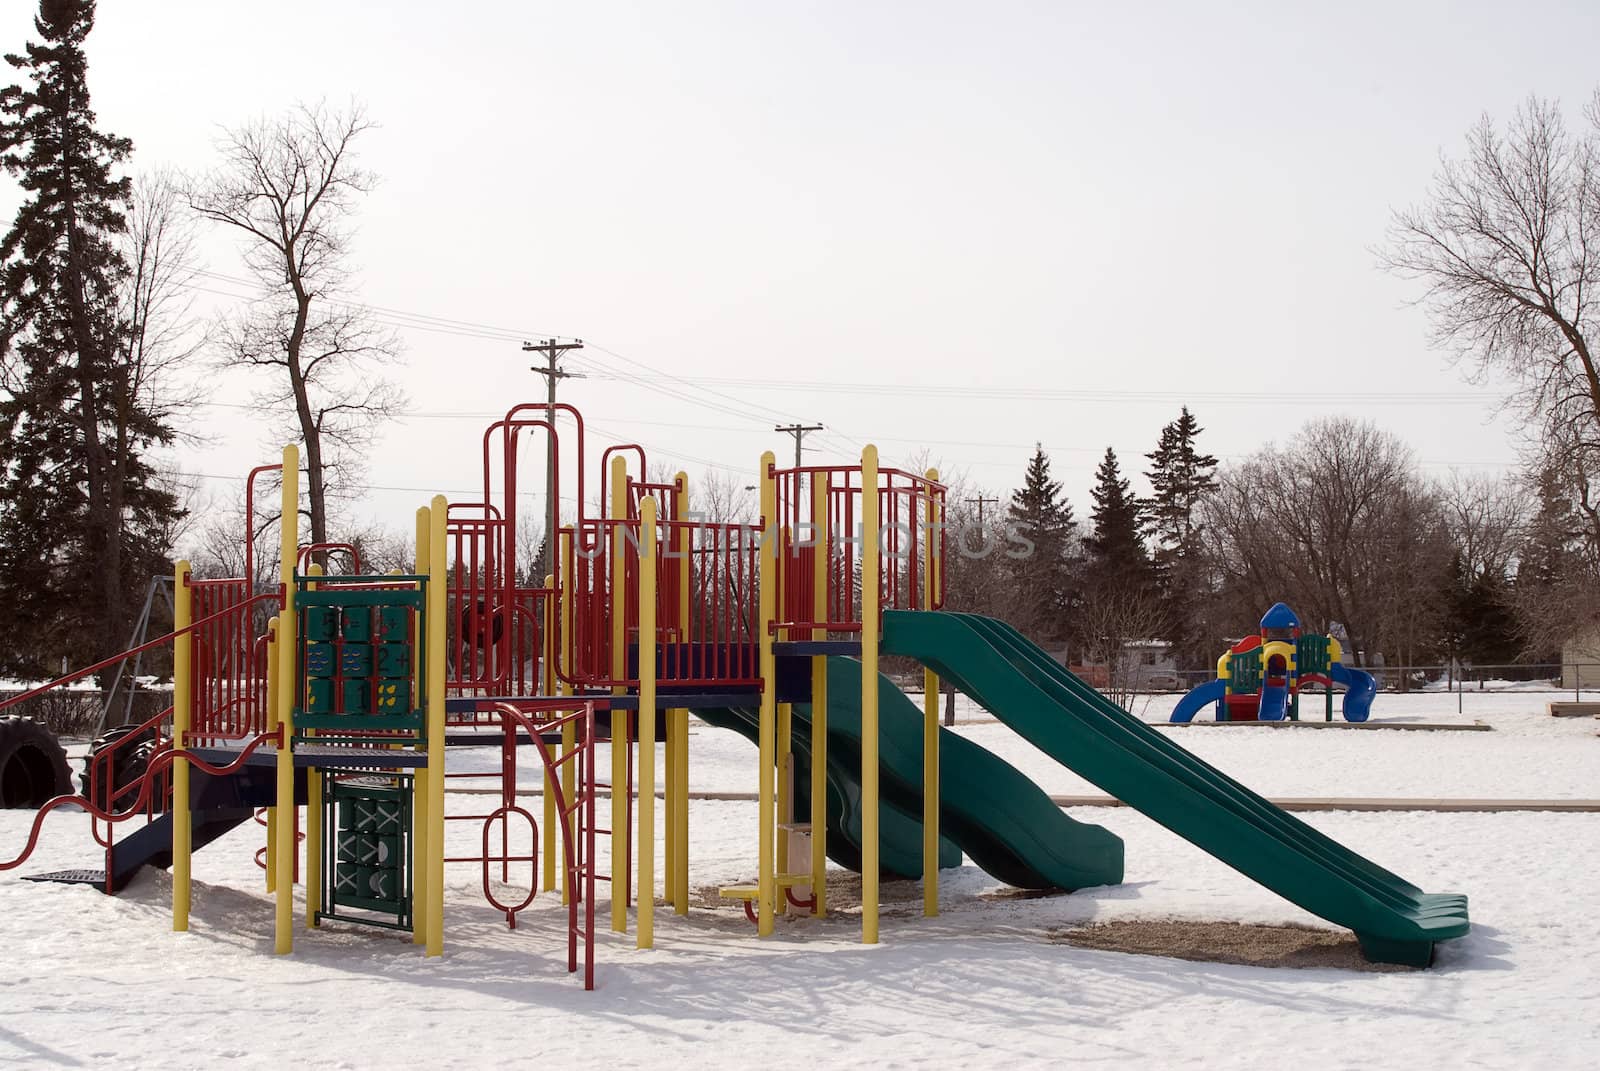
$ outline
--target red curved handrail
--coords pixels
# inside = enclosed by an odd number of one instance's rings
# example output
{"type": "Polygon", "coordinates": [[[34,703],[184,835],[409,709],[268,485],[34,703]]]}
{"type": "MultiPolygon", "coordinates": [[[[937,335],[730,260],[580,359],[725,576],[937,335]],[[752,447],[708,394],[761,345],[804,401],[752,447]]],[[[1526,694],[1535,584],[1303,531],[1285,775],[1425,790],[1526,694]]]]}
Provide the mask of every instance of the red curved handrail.
{"type": "Polygon", "coordinates": [[[258,601],[279,600],[281,595],[277,592],[256,594],[244,601],[197,620],[182,629],[178,629],[67,675],[0,702],[0,712],[63,685],[72,683],[126,658],[173,640],[180,635],[191,632],[223,617],[241,613],[258,601]]]}
{"type": "Polygon", "coordinates": [[[57,796],[41,806],[34,818],[27,843],[21,854],[8,861],[0,861],[0,871],[10,870],[22,864],[36,848],[44,818],[58,807],[73,803],[100,821],[115,824],[141,813],[147,801],[153,777],[180,758],[186,759],[194,766],[212,776],[226,776],[239,769],[256,750],[268,742],[278,743],[281,739],[281,729],[259,735],[242,750],[237,758],[223,766],[213,765],[185,750],[169,750],[155,756],[139,782],[139,796],[125,811],[117,812],[103,810],[84,797],[76,795],[57,796]]]}

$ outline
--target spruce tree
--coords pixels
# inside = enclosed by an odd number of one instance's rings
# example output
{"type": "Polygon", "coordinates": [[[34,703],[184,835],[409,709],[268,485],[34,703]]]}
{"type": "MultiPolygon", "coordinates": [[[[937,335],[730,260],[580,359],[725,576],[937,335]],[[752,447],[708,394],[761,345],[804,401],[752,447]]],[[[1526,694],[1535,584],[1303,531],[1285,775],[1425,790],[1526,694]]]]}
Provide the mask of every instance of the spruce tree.
{"type": "Polygon", "coordinates": [[[1165,632],[1186,662],[1209,663],[1209,654],[1201,650],[1200,606],[1204,596],[1202,527],[1198,514],[1200,502],[1215,489],[1216,457],[1200,452],[1195,442],[1203,429],[1185,405],[1179,417],[1162,427],[1155,450],[1145,455],[1151,465],[1145,474],[1153,495],[1144,502],[1147,535],[1150,540],[1154,572],[1164,608],[1165,632]]]}
{"type": "Polygon", "coordinates": [[[1152,463],[1146,474],[1153,492],[1144,505],[1150,535],[1158,561],[1167,561],[1185,556],[1193,551],[1199,532],[1197,508],[1201,500],[1215,488],[1214,471],[1218,463],[1216,457],[1198,452],[1195,441],[1202,429],[1185,405],[1177,418],[1162,428],[1156,449],[1145,456],[1152,463]]]}
{"type": "Polygon", "coordinates": [[[41,40],[4,59],[22,73],[23,83],[0,90],[0,166],[16,178],[26,196],[0,246],[0,354],[5,390],[0,409],[0,629],[6,636],[0,670],[32,674],[51,668],[59,655],[84,661],[116,652],[128,634],[133,596],[154,570],[167,568],[165,538],[178,511],[174,496],[159,487],[140,454],[152,445],[171,441],[172,431],[153,413],[129,373],[117,294],[129,271],[117,248],[131,183],[114,171],[131,153],[131,142],[97,129],[87,87],[84,42],[94,23],[93,0],[41,0],[35,27],[41,40]]]}
{"type": "Polygon", "coordinates": [[[1014,624],[1047,639],[1059,639],[1067,632],[1067,618],[1073,599],[1071,576],[1076,527],[1071,506],[1063,496],[1061,483],[1050,478],[1050,460],[1039,443],[1027,466],[1023,486],[1013,491],[1007,515],[1011,533],[1007,553],[1016,594],[1014,624]]]}
{"type": "Polygon", "coordinates": [[[1151,582],[1150,562],[1142,534],[1142,503],[1132,494],[1129,481],[1122,476],[1119,463],[1113,449],[1108,447],[1096,473],[1096,482],[1091,491],[1094,506],[1092,512],[1093,532],[1084,544],[1089,553],[1089,565],[1095,582],[1124,590],[1142,590],[1151,582]]]}

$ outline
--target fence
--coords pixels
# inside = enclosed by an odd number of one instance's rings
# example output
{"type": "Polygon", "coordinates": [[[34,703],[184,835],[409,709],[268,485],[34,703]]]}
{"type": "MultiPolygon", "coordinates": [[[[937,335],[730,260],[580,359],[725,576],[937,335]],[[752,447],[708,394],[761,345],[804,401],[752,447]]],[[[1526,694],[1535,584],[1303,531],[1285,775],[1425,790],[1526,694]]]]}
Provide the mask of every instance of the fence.
{"type": "MultiPolygon", "coordinates": [[[[1515,692],[1556,693],[1600,690],[1600,662],[1565,662],[1468,666],[1440,664],[1405,666],[1356,666],[1374,677],[1380,691],[1388,693],[1458,692],[1515,692]]],[[[1183,693],[1216,677],[1215,669],[1176,670],[1141,666],[1132,668],[1126,690],[1141,694],[1183,693]]],[[[1107,675],[1106,667],[1072,667],[1085,677],[1097,670],[1107,675]]],[[[1319,685],[1308,685],[1304,691],[1320,692],[1319,685]]],[[[1099,688],[1103,683],[1090,679],[1099,688]]]]}

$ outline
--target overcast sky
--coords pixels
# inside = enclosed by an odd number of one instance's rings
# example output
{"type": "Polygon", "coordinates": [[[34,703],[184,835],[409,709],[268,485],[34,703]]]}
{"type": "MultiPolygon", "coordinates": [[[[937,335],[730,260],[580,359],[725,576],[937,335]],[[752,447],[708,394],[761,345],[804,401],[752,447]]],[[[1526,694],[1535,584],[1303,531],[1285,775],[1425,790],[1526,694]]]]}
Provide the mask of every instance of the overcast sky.
{"type": "MultiPolygon", "coordinates": [[[[774,420],[826,423],[810,461],[843,460],[874,440],[890,464],[926,444],[934,461],[1002,494],[1017,482],[1034,440],[1043,441],[1081,518],[1094,466],[1107,444],[1137,473],[1161,426],[1187,401],[1207,428],[1202,444],[1223,457],[1242,456],[1324,412],[1365,416],[1406,438],[1429,468],[1492,471],[1515,461],[1515,435],[1494,413],[1500,391],[1466,383],[1429,344],[1415,288],[1374,267],[1391,210],[1422,197],[1441,151],[1454,152],[1480,112],[1504,117],[1530,92],[1563,100],[1573,120],[1597,82],[1600,5],[1471,3],[1139,5],[1055,3],[435,3],[280,0],[271,5],[147,0],[103,4],[88,44],[90,88],[103,127],[136,142],[135,168],[208,169],[219,127],[281,113],[297,100],[363,101],[380,127],[360,143],[362,163],[383,179],[362,209],[356,252],[362,298],[380,309],[482,326],[447,330],[402,326],[407,363],[397,372],[414,414],[385,433],[361,513],[404,531],[427,493],[473,489],[482,424],[513,401],[544,397],[516,340],[553,333],[590,342],[563,391],[610,439],[640,439],[660,462],[698,474],[710,460],[753,476],[761,450],[792,451],[774,420]]],[[[265,426],[237,408],[207,407],[196,418],[212,441],[177,458],[191,472],[230,477],[278,451],[265,426]]],[[[207,308],[245,291],[231,236],[205,242],[207,308]]],[[[30,2],[0,8],[0,45],[12,52],[32,35],[30,2]]],[[[214,402],[238,404],[250,395],[245,374],[215,379],[214,402]]],[[[9,220],[21,194],[5,184],[0,209],[9,220]]]]}

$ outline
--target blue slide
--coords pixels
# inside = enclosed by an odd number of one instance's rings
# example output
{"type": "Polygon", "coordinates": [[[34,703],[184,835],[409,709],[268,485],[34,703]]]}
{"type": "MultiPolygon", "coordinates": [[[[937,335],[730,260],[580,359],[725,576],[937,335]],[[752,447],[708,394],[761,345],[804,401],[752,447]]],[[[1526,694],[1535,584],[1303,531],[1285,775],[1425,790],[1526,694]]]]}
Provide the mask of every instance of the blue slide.
{"type": "Polygon", "coordinates": [[[1276,684],[1269,680],[1263,682],[1259,696],[1258,719],[1262,721],[1281,721],[1286,718],[1288,707],[1288,689],[1286,683],[1280,678],[1276,684]]]}
{"type": "Polygon", "coordinates": [[[1226,682],[1221,679],[1214,679],[1191,690],[1181,699],[1172,712],[1169,721],[1176,723],[1187,723],[1206,706],[1223,700],[1226,693],[1226,682]]]}
{"type": "Polygon", "coordinates": [[[1345,686],[1347,690],[1341,708],[1345,720],[1349,722],[1364,722],[1369,718],[1371,704],[1376,691],[1376,680],[1364,671],[1333,663],[1329,670],[1329,676],[1332,681],[1345,686]]]}

